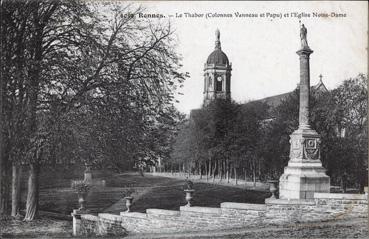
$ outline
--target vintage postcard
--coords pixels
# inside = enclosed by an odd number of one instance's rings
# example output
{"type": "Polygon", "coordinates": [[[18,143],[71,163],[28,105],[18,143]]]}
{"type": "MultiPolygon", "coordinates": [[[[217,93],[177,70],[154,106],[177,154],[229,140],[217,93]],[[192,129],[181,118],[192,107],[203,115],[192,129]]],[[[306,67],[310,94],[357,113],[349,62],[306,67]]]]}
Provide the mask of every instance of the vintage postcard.
{"type": "Polygon", "coordinates": [[[1,0],[0,153],[0,238],[329,238],[368,238],[368,3],[363,1],[161,1],[1,0]]]}

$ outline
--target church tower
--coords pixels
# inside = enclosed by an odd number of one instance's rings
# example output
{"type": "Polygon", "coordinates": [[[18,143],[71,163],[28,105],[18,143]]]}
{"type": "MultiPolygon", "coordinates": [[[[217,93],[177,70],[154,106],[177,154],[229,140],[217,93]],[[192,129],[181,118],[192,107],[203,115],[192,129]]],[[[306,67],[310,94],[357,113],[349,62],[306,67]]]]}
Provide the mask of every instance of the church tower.
{"type": "Polygon", "coordinates": [[[213,52],[209,56],[204,66],[204,106],[208,105],[211,101],[217,98],[230,99],[231,97],[230,87],[231,79],[231,74],[232,66],[227,57],[225,53],[221,50],[220,33],[218,28],[215,33],[216,38],[215,43],[215,48],[213,52]]]}

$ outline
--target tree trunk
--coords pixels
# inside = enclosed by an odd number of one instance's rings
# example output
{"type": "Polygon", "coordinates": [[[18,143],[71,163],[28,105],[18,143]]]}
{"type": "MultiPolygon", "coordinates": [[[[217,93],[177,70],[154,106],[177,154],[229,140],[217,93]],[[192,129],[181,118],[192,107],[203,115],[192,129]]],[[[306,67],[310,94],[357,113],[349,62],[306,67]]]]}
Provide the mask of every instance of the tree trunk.
{"type": "MultiPolygon", "coordinates": [[[[2,108],[3,102],[2,92],[3,90],[3,81],[1,78],[0,83],[0,216],[5,213],[4,210],[4,199],[3,182],[4,184],[3,176],[4,178],[3,169],[3,149],[3,133],[2,135],[3,129],[2,131],[3,125],[3,116],[2,112],[3,106],[2,108]]],[[[2,64],[2,59],[1,62],[2,64]]]]}
{"type": "Polygon", "coordinates": [[[21,166],[14,163],[13,162],[12,169],[12,205],[11,216],[15,217],[19,216],[20,207],[21,191],[21,166]]]}
{"type": "Polygon", "coordinates": [[[209,171],[207,162],[205,162],[205,171],[206,177],[206,181],[208,181],[209,177],[208,171],[209,171]]]}
{"type": "Polygon", "coordinates": [[[213,175],[213,182],[215,182],[215,177],[216,167],[217,165],[215,160],[214,165],[214,167],[212,171],[213,175]]]}
{"type": "Polygon", "coordinates": [[[202,166],[203,165],[199,164],[199,168],[200,180],[202,179],[203,174],[202,170],[202,166]]]}
{"type": "Polygon", "coordinates": [[[235,166],[234,168],[234,172],[235,182],[236,186],[238,184],[237,179],[237,170],[235,166]]]}
{"type": "Polygon", "coordinates": [[[208,169],[208,177],[212,176],[211,175],[211,158],[209,155],[208,169]]]}
{"type": "Polygon", "coordinates": [[[221,182],[223,178],[223,174],[224,166],[223,167],[224,163],[224,162],[221,161],[220,164],[220,180],[219,181],[221,182]]]}
{"type": "Polygon", "coordinates": [[[256,186],[256,169],[254,166],[252,170],[253,170],[253,185],[255,189],[256,186]]]}
{"type": "Polygon", "coordinates": [[[227,172],[226,170],[227,183],[229,183],[230,179],[229,170],[229,163],[227,158],[226,166],[227,170],[226,168],[227,172]]]}
{"type": "Polygon", "coordinates": [[[37,216],[38,208],[38,199],[39,193],[38,195],[39,184],[38,180],[39,174],[39,165],[36,163],[31,163],[30,166],[28,182],[28,189],[26,207],[26,214],[24,220],[27,221],[31,221],[37,216]]]}
{"type": "MultiPolygon", "coordinates": [[[[4,169],[3,157],[1,149],[1,141],[0,144],[0,218],[2,214],[6,214],[5,203],[6,200],[4,188],[4,184],[5,180],[4,173],[5,170],[4,169]]],[[[1,125],[0,123],[0,131],[1,129],[2,123],[1,125]]],[[[1,136],[0,137],[1,139],[1,136]]],[[[1,133],[0,134],[1,135],[1,133]]]]}
{"type": "Polygon", "coordinates": [[[7,215],[9,214],[10,191],[11,169],[11,164],[8,158],[8,156],[3,150],[2,172],[0,172],[1,175],[2,173],[2,179],[0,191],[0,214],[7,215]]]}

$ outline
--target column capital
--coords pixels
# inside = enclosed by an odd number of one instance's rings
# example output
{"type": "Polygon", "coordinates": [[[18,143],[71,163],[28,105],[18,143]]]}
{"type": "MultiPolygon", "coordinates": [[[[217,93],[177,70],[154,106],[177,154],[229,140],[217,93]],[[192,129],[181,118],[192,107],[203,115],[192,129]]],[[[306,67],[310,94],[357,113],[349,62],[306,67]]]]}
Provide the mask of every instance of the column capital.
{"type": "Polygon", "coordinates": [[[313,53],[313,52],[314,51],[309,48],[305,48],[307,47],[303,48],[297,51],[296,53],[300,56],[308,56],[313,53]]]}

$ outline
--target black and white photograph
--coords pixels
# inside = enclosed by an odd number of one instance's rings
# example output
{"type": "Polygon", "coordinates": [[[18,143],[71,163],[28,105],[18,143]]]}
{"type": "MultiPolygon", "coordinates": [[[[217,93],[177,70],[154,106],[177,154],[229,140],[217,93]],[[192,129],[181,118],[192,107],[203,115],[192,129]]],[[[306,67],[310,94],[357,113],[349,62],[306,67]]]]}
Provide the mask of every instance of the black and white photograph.
{"type": "Polygon", "coordinates": [[[104,0],[0,0],[0,238],[187,238],[191,239],[206,238],[368,238],[368,3],[364,1],[112,1],[104,0]]]}

